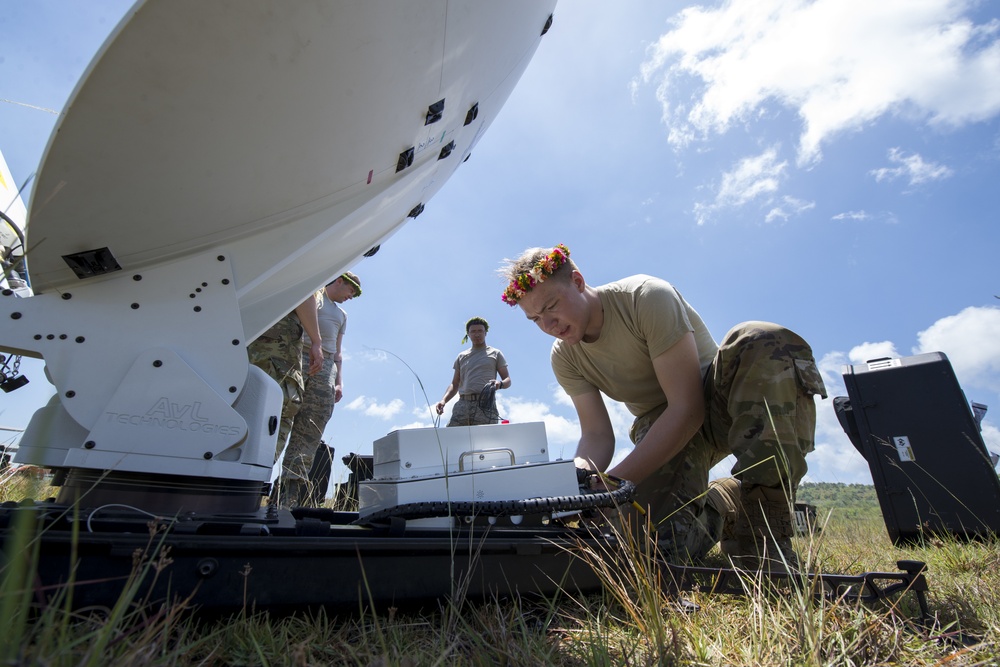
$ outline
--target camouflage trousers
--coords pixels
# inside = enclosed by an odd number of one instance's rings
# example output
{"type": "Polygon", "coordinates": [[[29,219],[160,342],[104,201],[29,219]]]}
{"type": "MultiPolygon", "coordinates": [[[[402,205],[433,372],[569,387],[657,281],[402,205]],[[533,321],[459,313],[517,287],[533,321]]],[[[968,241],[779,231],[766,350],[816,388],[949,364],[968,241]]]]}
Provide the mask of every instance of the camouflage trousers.
{"type": "MultiPolygon", "coordinates": [[[[792,331],[767,322],[747,322],[734,327],[723,340],[704,380],[706,412],[702,428],[674,458],[637,486],[636,502],[650,512],[643,518],[634,510],[625,511],[624,519],[634,526],[646,524],[655,529],[659,548],[671,562],[681,563],[700,560],[721,538],[722,518],[706,501],[709,470],[731,453],[737,457],[732,472],[746,486],[782,487],[794,491],[807,470],[805,455],[814,449],[816,415],[813,395],[827,395],[809,344],[792,331]]],[[[630,436],[637,447],[666,406],[662,406],[635,420],[630,436]]]]}
{"type": "Polygon", "coordinates": [[[496,424],[500,421],[494,400],[492,407],[485,410],[479,406],[478,400],[467,400],[460,397],[458,401],[454,405],[451,418],[447,426],[450,427],[480,425],[496,424]]]}
{"type": "Polygon", "coordinates": [[[275,462],[280,454],[291,430],[300,405],[304,386],[302,367],[302,336],[303,330],[296,315],[291,313],[279,321],[263,333],[248,346],[249,362],[260,368],[277,381],[283,392],[283,401],[279,425],[275,462]]]}
{"type": "MultiPolygon", "coordinates": [[[[337,368],[331,355],[324,358],[323,367],[319,372],[306,378],[301,404],[295,417],[283,462],[281,477],[307,482],[312,465],[325,428],[334,411],[337,368]]],[[[309,354],[306,350],[302,358],[303,368],[309,368],[309,354]]]]}

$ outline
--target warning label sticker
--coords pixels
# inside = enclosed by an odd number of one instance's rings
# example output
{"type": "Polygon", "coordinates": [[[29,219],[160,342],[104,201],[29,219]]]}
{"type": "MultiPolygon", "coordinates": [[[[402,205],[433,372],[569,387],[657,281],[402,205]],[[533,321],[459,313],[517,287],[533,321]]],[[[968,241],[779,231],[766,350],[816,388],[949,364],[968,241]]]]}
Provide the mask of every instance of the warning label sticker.
{"type": "Polygon", "coordinates": [[[915,456],[908,437],[906,436],[895,436],[893,439],[900,461],[905,461],[910,462],[915,461],[915,456]]]}

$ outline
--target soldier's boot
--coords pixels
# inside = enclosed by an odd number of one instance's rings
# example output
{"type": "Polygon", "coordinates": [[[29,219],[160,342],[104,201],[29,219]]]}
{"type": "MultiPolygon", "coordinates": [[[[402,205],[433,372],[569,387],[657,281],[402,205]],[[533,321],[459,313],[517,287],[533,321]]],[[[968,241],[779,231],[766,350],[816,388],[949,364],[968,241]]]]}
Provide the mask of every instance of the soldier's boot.
{"type": "Polygon", "coordinates": [[[738,554],[739,547],[736,535],[736,527],[743,513],[741,501],[741,485],[738,479],[730,477],[710,481],[706,496],[706,503],[716,511],[722,518],[721,534],[719,544],[722,553],[728,555],[734,555],[738,554]]]}
{"type": "Polygon", "coordinates": [[[794,572],[800,569],[799,559],[793,548],[791,539],[794,534],[790,500],[782,488],[742,485],[740,499],[743,511],[739,516],[735,526],[736,553],[730,555],[735,565],[742,568],[772,572],[794,572]]]}
{"type": "Polygon", "coordinates": [[[280,509],[290,509],[304,505],[308,494],[307,483],[300,480],[288,478],[280,478],[271,494],[272,503],[280,509]]]}

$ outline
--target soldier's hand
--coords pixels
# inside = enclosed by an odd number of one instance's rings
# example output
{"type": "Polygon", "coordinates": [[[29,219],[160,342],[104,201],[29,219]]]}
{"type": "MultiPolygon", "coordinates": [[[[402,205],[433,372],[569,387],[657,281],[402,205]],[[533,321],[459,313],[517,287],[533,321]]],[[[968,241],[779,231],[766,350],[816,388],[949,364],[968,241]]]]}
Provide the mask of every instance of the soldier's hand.
{"type": "Polygon", "coordinates": [[[323,368],[324,356],[320,342],[313,342],[310,348],[308,374],[313,375],[319,372],[323,368]]]}

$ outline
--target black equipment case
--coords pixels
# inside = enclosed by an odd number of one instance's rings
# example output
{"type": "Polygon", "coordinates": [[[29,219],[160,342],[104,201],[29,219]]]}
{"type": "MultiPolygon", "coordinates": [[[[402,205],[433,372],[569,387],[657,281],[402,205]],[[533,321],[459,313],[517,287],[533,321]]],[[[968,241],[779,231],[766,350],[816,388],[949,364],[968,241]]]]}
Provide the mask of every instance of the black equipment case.
{"type": "Polygon", "coordinates": [[[978,424],[945,354],[937,352],[906,357],[879,359],[843,368],[848,398],[836,397],[833,405],[846,432],[868,462],[890,539],[897,545],[919,541],[923,535],[952,535],[964,540],[1000,533],[1000,482],[983,441],[978,424]]]}

